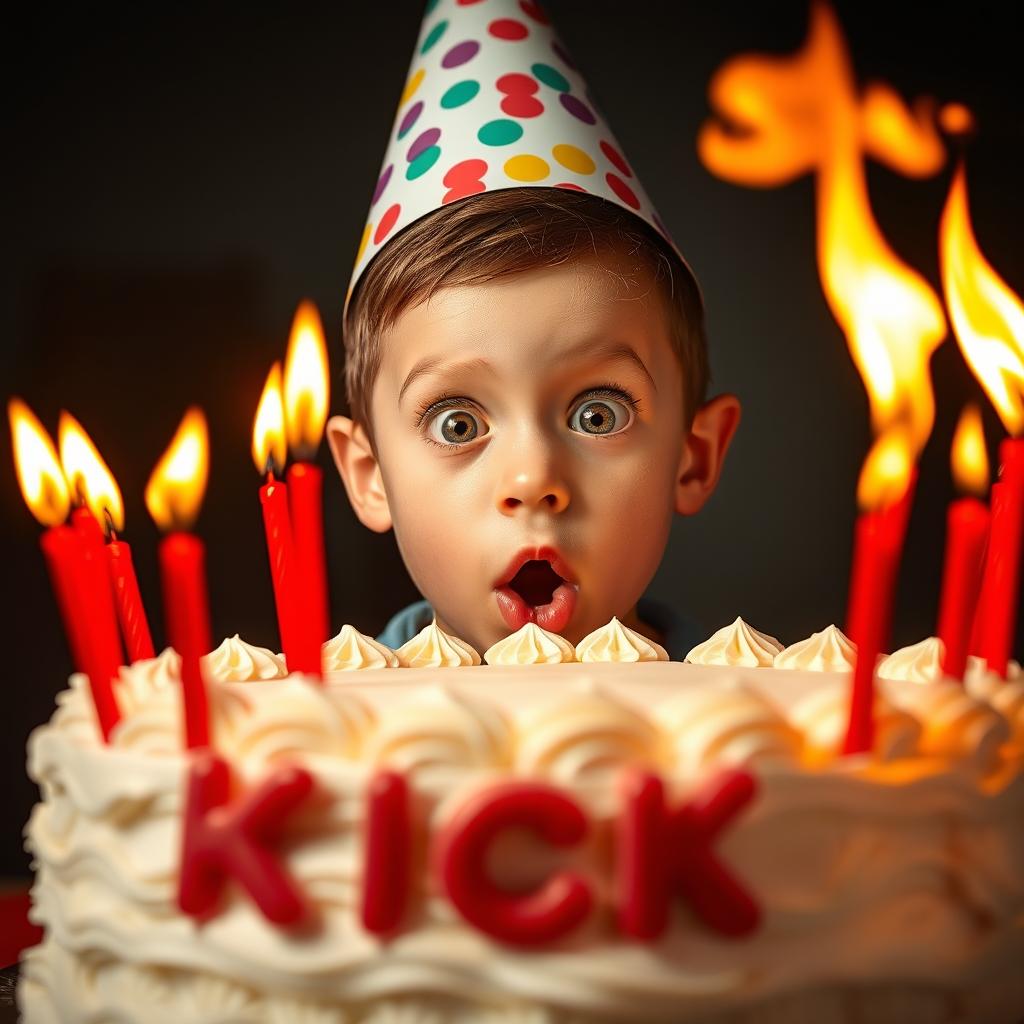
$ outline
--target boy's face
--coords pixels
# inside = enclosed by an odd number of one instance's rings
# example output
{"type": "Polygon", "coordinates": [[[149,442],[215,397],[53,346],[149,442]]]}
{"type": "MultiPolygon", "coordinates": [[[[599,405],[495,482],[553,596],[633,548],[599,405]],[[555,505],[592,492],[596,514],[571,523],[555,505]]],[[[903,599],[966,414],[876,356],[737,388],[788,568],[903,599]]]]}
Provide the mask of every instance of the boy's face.
{"type": "Polygon", "coordinates": [[[359,430],[339,416],[332,424],[332,442],[352,502],[363,523],[381,531],[393,526],[403,559],[416,585],[433,606],[440,626],[482,651],[530,620],[575,642],[616,616],[635,625],[634,606],[658,568],[675,511],[691,511],[679,494],[692,454],[687,443],[679,362],[673,351],[663,301],[653,282],[610,255],[474,285],[448,288],[403,315],[383,340],[382,362],[370,402],[377,449],[375,461],[359,430]]]}

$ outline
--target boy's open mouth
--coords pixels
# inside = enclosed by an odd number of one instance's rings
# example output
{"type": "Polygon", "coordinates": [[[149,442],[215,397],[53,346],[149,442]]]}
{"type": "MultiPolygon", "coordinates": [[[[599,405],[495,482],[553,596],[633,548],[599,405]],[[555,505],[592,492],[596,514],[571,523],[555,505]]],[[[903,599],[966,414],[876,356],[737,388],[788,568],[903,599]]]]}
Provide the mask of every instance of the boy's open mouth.
{"type": "Polygon", "coordinates": [[[569,579],[571,571],[554,549],[541,549],[521,552],[510,565],[518,565],[514,572],[495,588],[496,597],[500,612],[510,631],[515,632],[528,622],[532,622],[549,631],[559,633],[566,628],[575,607],[578,586],[569,579]],[[563,570],[565,576],[559,574],[556,565],[563,570]]]}

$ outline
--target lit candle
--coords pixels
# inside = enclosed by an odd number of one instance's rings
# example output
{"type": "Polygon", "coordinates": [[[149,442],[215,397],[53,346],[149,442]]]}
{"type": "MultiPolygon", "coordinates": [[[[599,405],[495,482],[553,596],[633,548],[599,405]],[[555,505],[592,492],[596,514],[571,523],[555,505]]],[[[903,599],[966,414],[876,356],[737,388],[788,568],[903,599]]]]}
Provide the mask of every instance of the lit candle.
{"type": "Polygon", "coordinates": [[[185,415],[172,442],[152,473],[145,492],[146,505],[157,526],[166,532],[159,549],[167,630],[170,642],[180,655],[185,743],[191,750],[209,745],[209,712],[201,659],[211,648],[204,545],[200,539],[187,531],[200,509],[208,472],[208,437],[205,417],[199,408],[192,408],[185,415]]]}
{"type": "MultiPolygon", "coordinates": [[[[328,638],[330,623],[323,517],[323,472],[314,462],[322,439],[329,403],[329,371],[323,327],[315,305],[307,300],[301,303],[294,318],[284,370],[284,403],[288,442],[294,461],[287,473],[288,492],[295,554],[300,585],[298,592],[299,612],[312,634],[307,642],[308,651],[318,651],[328,638]]],[[[318,652],[315,665],[303,670],[320,672],[318,652]]]]}
{"type": "Polygon", "coordinates": [[[300,589],[295,556],[287,486],[276,478],[275,473],[284,463],[286,450],[280,363],[275,363],[269,373],[257,408],[252,437],[252,456],[258,471],[267,475],[259,493],[281,643],[289,669],[293,671],[302,671],[303,655],[302,632],[297,595],[300,589]]]}
{"type": "Polygon", "coordinates": [[[76,668],[87,675],[101,735],[106,743],[120,717],[112,682],[121,664],[119,639],[108,586],[96,590],[81,538],[74,528],[64,524],[70,504],[69,492],[53,443],[38,420],[23,402],[12,398],[8,407],[17,474],[24,499],[35,517],[46,529],[40,539],[76,668]]]}
{"type": "Polygon", "coordinates": [[[972,647],[987,660],[987,668],[1005,679],[1011,654],[1019,600],[1020,566],[1024,528],[1024,304],[987,261],[976,240],[970,218],[965,170],[961,163],[953,177],[940,225],[940,267],[952,326],[963,354],[1011,436],[1000,445],[1000,480],[992,486],[990,536],[972,647]]]}
{"type": "Polygon", "coordinates": [[[70,488],[82,504],[72,512],[72,522],[95,562],[91,570],[96,576],[95,587],[101,587],[103,577],[111,588],[123,639],[131,662],[153,657],[155,652],[128,543],[117,538],[116,531],[124,528],[124,509],[121,492],[113,475],[90,438],[75,418],[65,411],[61,413],[58,433],[61,463],[70,488]],[[104,532],[110,542],[104,546],[104,532]]]}
{"type": "MultiPolygon", "coordinates": [[[[969,494],[952,502],[948,508],[946,545],[937,633],[943,644],[942,668],[945,675],[962,680],[966,669],[972,623],[979,595],[982,568],[989,531],[989,510],[982,500],[969,494]]],[[[952,472],[959,489],[983,495],[988,487],[988,467],[980,412],[976,406],[970,405],[963,410],[954,438],[951,453],[952,472]]]]}
{"type": "Polygon", "coordinates": [[[878,655],[886,650],[890,633],[892,608],[900,558],[913,494],[914,471],[907,439],[899,431],[882,436],[874,446],[865,462],[858,489],[858,500],[863,510],[856,523],[847,625],[847,633],[858,648],[853,677],[847,727],[842,750],[845,755],[871,751],[874,741],[874,675],[878,655]]]}

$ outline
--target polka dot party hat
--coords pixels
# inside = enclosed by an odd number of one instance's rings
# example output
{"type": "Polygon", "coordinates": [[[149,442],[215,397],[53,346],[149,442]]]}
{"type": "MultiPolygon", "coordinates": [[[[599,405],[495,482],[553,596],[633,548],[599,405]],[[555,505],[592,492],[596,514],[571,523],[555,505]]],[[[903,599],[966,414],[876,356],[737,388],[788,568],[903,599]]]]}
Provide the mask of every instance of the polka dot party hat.
{"type": "Polygon", "coordinates": [[[522,187],[554,187],[590,193],[622,206],[656,229],[676,248],[608,127],[587,92],[584,81],[536,0],[429,0],[360,243],[348,295],[373,257],[405,228],[440,207],[483,192],[522,187]]]}

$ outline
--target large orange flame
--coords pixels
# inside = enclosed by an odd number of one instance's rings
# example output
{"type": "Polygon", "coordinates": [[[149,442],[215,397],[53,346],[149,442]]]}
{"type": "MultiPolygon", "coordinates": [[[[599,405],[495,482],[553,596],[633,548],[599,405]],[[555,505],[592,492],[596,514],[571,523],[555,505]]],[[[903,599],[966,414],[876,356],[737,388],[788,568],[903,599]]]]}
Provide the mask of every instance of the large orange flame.
{"type": "Polygon", "coordinates": [[[280,362],[275,362],[269,372],[258,404],[253,426],[251,453],[259,473],[279,471],[283,469],[286,457],[284,410],[282,399],[282,375],[280,362]]]}
{"type": "Polygon", "coordinates": [[[90,438],[75,417],[66,411],[61,411],[58,427],[58,439],[61,463],[66,481],[73,495],[85,503],[98,522],[106,529],[108,525],[119,532],[124,527],[124,510],[121,492],[114,477],[90,438]]]}
{"type": "Polygon", "coordinates": [[[45,429],[29,407],[20,399],[12,398],[7,405],[17,477],[23,497],[34,517],[44,526],[55,526],[66,520],[70,507],[70,495],[53,442],[45,429]]]}
{"type": "Polygon", "coordinates": [[[195,521],[205,491],[209,464],[209,446],[206,419],[201,409],[193,407],[186,412],[170,445],[155,467],[145,490],[145,503],[157,526],[165,531],[186,529],[195,521]]]}
{"type": "Polygon", "coordinates": [[[329,370],[324,332],[317,307],[310,300],[304,300],[298,307],[293,323],[284,369],[284,399],[287,427],[288,443],[294,454],[301,458],[312,458],[320,444],[327,416],[329,400],[329,370]]]}
{"type": "Polygon", "coordinates": [[[1024,304],[999,276],[980,251],[971,224],[965,171],[962,163],[955,172],[940,224],[940,249],[942,280],[950,316],[959,345],[968,363],[996,408],[1005,427],[1013,437],[1024,434],[1024,304]]]}
{"type": "Polygon", "coordinates": [[[958,422],[951,447],[951,467],[954,480],[959,490],[983,497],[988,490],[990,474],[981,413],[977,405],[970,403],[964,407],[958,422]]]}
{"type": "Polygon", "coordinates": [[[727,63],[711,80],[711,101],[718,117],[703,127],[698,142],[701,158],[712,172],[736,182],[756,186],[779,185],[807,172],[816,172],[818,265],[827,301],[846,336],[851,353],[868,390],[872,423],[879,440],[865,465],[859,490],[862,502],[889,501],[894,484],[875,467],[903,464],[891,454],[908,446],[912,462],[926,443],[934,421],[934,402],[929,373],[929,359],[947,332],[940,300],[922,277],[899,259],[886,242],[871,212],[863,161],[865,152],[910,176],[933,174],[944,164],[945,152],[933,121],[932,105],[924,100],[911,112],[888,86],[873,84],[859,98],[842,34],[832,9],[822,1],[813,4],[808,37],[802,49],[788,59],[746,55],[727,63]]]}

